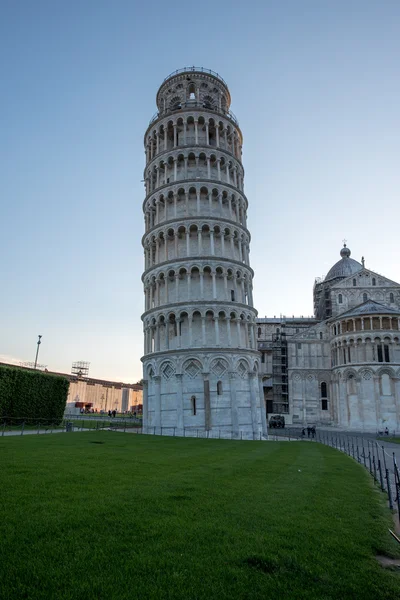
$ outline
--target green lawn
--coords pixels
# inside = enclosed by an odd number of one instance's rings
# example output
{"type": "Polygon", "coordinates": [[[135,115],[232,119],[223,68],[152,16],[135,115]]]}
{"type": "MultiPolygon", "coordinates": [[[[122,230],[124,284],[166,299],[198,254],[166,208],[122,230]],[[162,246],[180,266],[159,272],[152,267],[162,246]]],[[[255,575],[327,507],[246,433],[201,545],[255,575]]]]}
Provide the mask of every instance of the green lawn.
{"type": "Polygon", "coordinates": [[[392,443],[400,444],[400,437],[378,437],[377,439],[380,441],[384,441],[392,443]]]}
{"type": "Polygon", "coordinates": [[[383,495],[374,487],[367,471],[345,455],[323,445],[300,442],[250,442],[152,437],[104,431],[80,433],[0,438],[1,485],[0,490],[0,599],[34,599],[69,600],[147,599],[330,600],[393,600],[400,597],[400,574],[382,569],[373,555],[397,550],[387,531],[391,523],[383,495]]]}

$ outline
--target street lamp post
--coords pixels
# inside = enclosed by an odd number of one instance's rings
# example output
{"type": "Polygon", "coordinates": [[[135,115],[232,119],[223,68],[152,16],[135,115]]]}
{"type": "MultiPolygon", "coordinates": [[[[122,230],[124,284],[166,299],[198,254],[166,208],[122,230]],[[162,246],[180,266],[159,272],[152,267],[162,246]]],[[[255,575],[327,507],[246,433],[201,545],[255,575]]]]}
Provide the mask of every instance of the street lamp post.
{"type": "Polygon", "coordinates": [[[39,348],[41,343],[41,339],[42,335],[38,335],[38,337],[37,348],[35,361],[34,368],[35,370],[37,367],[37,363],[39,351],[39,348]]]}

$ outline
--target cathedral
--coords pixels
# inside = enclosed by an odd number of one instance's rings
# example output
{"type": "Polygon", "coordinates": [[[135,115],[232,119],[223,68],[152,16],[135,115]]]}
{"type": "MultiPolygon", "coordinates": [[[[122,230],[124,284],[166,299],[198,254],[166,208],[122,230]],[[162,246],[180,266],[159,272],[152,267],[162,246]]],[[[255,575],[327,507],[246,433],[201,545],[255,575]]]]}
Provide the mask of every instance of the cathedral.
{"type": "Polygon", "coordinates": [[[318,425],[333,426],[353,430],[376,431],[386,428],[400,430],[400,285],[368,269],[363,258],[360,263],[351,258],[350,250],[345,243],[340,253],[340,260],[333,265],[324,279],[316,279],[314,285],[314,318],[257,318],[258,349],[261,353],[262,381],[267,418],[274,414],[284,415],[286,423],[296,425],[318,425]]]}

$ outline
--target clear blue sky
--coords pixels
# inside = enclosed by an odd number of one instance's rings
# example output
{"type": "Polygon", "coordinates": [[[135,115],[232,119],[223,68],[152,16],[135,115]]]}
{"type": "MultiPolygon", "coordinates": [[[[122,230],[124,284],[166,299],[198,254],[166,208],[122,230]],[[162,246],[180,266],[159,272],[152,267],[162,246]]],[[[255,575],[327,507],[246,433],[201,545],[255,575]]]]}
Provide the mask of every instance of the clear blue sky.
{"type": "Polygon", "coordinates": [[[144,154],[142,136],[155,109],[155,94],[161,82],[171,71],[191,64],[219,71],[230,87],[233,108],[244,134],[245,189],[250,203],[251,263],[255,271],[255,304],[261,316],[312,314],[312,289],[315,276],[323,276],[338,258],[342,239],[346,237],[354,259],[365,255],[367,266],[399,282],[400,100],[400,4],[398,0],[287,0],[235,2],[152,2],[85,0],[3,0],[0,4],[0,250],[1,254],[0,351],[1,359],[34,360],[37,334],[43,334],[39,360],[53,370],[69,371],[73,360],[91,361],[90,375],[134,382],[141,377],[143,291],[140,278],[144,264],[140,240],[144,230],[142,211],[144,154]]]}

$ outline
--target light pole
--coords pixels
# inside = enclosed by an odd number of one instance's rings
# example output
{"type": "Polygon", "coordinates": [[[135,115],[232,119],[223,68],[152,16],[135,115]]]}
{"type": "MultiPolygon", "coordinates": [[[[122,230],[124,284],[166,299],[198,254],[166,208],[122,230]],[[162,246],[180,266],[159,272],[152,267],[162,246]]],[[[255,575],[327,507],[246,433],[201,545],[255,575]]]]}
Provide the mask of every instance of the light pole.
{"type": "Polygon", "coordinates": [[[38,335],[38,337],[37,348],[35,361],[34,368],[35,370],[37,367],[37,363],[39,351],[39,347],[41,343],[41,339],[42,335],[38,335]]]}

